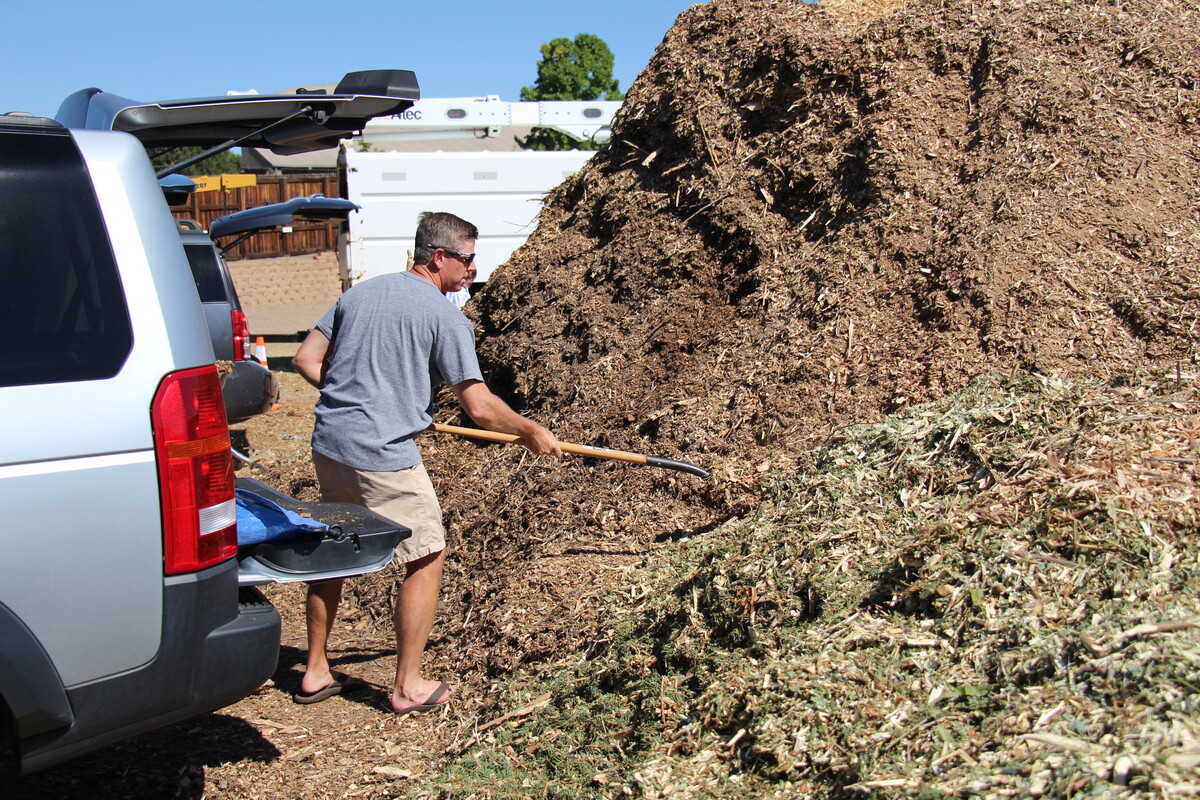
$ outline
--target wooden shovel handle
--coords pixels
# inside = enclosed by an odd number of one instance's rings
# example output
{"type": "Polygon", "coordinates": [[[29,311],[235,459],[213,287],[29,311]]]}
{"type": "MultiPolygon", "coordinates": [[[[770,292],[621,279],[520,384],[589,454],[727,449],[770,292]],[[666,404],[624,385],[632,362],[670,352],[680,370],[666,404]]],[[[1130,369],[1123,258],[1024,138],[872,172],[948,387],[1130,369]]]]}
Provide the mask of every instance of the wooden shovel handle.
{"type": "MultiPolygon", "coordinates": [[[[559,441],[562,452],[641,464],[646,464],[648,459],[645,455],[622,451],[563,442],[559,441]]],[[[432,428],[438,432],[504,443],[514,443],[520,440],[520,436],[485,430],[440,424],[435,423],[432,428]]]]}
{"type": "MultiPolygon", "coordinates": [[[[708,471],[700,467],[684,462],[658,457],[629,452],[569,443],[559,441],[560,449],[564,452],[610,460],[614,460],[681,471],[706,479],[711,477],[708,471]]],[[[513,443],[519,440],[519,436],[485,430],[440,424],[435,423],[432,427],[437,432],[504,443],[513,443]]]]}

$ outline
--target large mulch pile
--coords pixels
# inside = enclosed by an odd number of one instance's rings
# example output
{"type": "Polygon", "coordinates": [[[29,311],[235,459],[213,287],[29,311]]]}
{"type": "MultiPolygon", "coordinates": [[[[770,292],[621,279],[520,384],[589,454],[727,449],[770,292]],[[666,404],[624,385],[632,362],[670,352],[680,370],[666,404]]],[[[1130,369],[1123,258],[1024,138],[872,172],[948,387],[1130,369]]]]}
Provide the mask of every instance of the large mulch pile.
{"type": "Polygon", "coordinates": [[[710,483],[678,473],[570,458],[561,464],[531,458],[521,450],[440,439],[426,453],[460,540],[448,592],[450,636],[465,671],[502,677],[514,666],[551,663],[579,646],[594,585],[654,542],[700,532],[756,507],[761,477],[849,423],[870,421],[961,388],[974,376],[991,371],[1111,379],[1145,368],[1195,370],[1200,294],[1200,247],[1197,148],[1200,14],[1187,2],[1008,2],[818,3],[716,0],[683,13],[631,90],[609,146],[548,197],[537,231],[471,304],[492,388],[569,440],[676,458],[710,468],[710,483]]]}
{"type": "MultiPolygon", "coordinates": [[[[457,641],[464,662],[510,683],[493,716],[542,704],[529,726],[467,738],[448,776],[487,796],[566,795],[577,786],[599,796],[841,796],[878,793],[1194,791],[1194,726],[1181,722],[1194,707],[1195,584],[1176,581],[1193,564],[1142,552],[1130,529],[1177,553],[1195,539],[1195,517],[1095,515],[1088,479],[1113,487],[1129,479],[1113,459],[1074,486],[1031,495],[1055,506],[1030,511],[1018,486],[1019,524],[967,516],[946,529],[924,519],[917,545],[894,524],[921,495],[949,496],[932,510],[956,508],[954,484],[897,481],[893,468],[970,446],[967,434],[886,448],[878,495],[855,488],[874,476],[836,473],[839,531],[809,523],[803,508],[784,509],[769,535],[754,537],[762,476],[829,467],[806,453],[853,423],[870,423],[951,394],[982,373],[1138,383],[1135,372],[1178,374],[1175,389],[1195,380],[1200,299],[1199,13],[1190,3],[918,2],[716,2],[683,14],[631,91],[611,144],[548,198],[538,231],[477,298],[473,308],[493,385],[568,438],[692,461],[714,470],[710,485],[669,473],[600,465],[542,466],[525,457],[445,443],[437,465],[465,534],[456,581],[479,621],[457,641]],[[700,542],[669,577],[619,584],[628,596],[649,595],[611,651],[609,628],[620,606],[608,605],[595,629],[573,601],[607,579],[596,551],[651,552],[653,569],[672,539],[700,542]],[[514,665],[563,676],[553,688],[510,678],[514,665]],[[953,582],[931,565],[950,563],[976,581],[953,582]],[[838,558],[805,536],[836,536],[838,558]],[[1074,566],[1122,549],[1094,572],[1074,566]]],[[[1164,452],[1162,483],[1195,487],[1196,441],[1183,434],[1179,451],[1164,452]]],[[[1126,432],[1123,456],[1157,444],[1126,432]]],[[[1182,424],[1194,431],[1194,395],[1182,424]]],[[[1008,446],[1037,450],[1033,437],[1008,446]]]]}

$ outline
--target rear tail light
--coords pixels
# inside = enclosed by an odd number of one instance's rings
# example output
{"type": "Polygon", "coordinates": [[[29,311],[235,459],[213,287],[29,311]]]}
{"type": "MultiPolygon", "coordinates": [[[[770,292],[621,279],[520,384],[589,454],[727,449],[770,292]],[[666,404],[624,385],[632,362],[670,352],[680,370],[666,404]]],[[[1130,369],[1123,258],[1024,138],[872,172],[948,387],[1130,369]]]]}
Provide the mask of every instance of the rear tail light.
{"type": "Polygon", "coordinates": [[[158,387],[151,409],[159,476],[164,536],[164,572],[169,575],[198,571],[233,557],[237,551],[236,507],[232,454],[222,395],[215,365],[169,374],[158,387]]]}
{"type": "Polygon", "coordinates": [[[237,310],[231,310],[231,323],[233,339],[233,360],[237,361],[250,359],[252,345],[249,334],[247,319],[243,311],[237,310]]]}

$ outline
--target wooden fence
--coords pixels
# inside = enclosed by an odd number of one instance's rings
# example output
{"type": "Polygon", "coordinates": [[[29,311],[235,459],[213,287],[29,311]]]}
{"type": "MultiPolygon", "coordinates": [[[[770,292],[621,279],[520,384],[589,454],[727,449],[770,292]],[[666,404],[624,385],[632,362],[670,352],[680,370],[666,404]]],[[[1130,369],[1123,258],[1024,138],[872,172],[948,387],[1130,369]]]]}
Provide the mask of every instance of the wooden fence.
{"type": "MultiPolygon", "coordinates": [[[[337,175],[300,177],[288,175],[284,176],[258,176],[256,186],[194,193],[186,205],[171,208],[175,217],[196,220],[206,231],[214,219],[239,211],[319,193],[329,197],[340,197],[337,175]]],[[[257,233],[225,253],[226,260],[289,256],[335,250],[339,222],[325,222],[297,221],[291,233],[282,233],[277,230],[257,233]]]]}

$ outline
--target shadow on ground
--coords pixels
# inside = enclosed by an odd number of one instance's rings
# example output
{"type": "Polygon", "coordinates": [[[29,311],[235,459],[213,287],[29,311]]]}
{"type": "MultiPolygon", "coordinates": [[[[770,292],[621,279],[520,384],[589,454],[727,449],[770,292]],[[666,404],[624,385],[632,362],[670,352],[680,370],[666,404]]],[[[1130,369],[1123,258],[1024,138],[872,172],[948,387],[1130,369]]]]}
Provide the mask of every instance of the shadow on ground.
{"type": "Polygon", "coordinates": [[[202,798],[205,794],[205,768],[246,760],[268,762],[280,756],[279,750],[262,736],[254,726],[242,719],[217,712],[144,734],[35,774],[19,778],[0,777],[0,796],[8,800],[72,800],[76,798],[94,800],[138,798],[202,798]]]}

